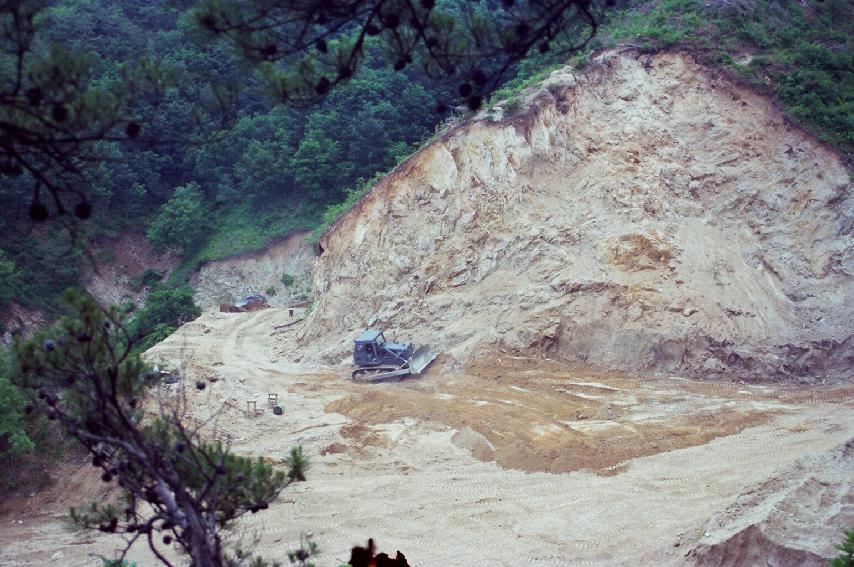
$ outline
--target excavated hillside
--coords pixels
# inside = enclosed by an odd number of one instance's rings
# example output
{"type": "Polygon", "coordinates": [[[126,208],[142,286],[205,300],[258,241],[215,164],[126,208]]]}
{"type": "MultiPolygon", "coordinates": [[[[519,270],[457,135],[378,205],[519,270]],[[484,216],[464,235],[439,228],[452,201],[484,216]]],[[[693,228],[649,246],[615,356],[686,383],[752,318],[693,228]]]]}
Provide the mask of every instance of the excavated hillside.
{"type": "Polygon", "coordinates": [[[850,324],[854,310],[854,200],[847,171],[837,155],[787,121],[765,100],[681,54],[641,55],[608,51],[581,71],[556,71],[537,92],[529,93],[516,114],[498,119],[485,114],[442,135],[384,179],[321,239],[315,272],[316,306],[292,356],[306,362],[340,362],[349,355],[352,338],[365,327],[378,325],[463,360],[482,347],[496,347],[628,371],[809,381],[850,377],[854,371],[854,340],[850,324]]]}
{"type": "Polygon", "coordinates": [[[196,289],[195,300],[203,309],[212,309],[223,303],[230,304],[252,294],[264,294],[270,306],[288,306],[308,299],[310,292],[312,253],[311,247],[306,240],[307,232],[299,231],[269,245],[262,251],[249,253],[206,263],[193,276],[190,283],[196,289]]]}
{"type": "MultiPolygon", "coordinates": [[[[387,177],[320,241],[312,275],[315,305],[222,314],[215,303],[272,286],[282,306],[308,288],[310,253],[300,235],[281,241],[267,251],[207,264],[195,279],[206,313],[145,353],[150,362],[179,370],[179,385],[158,387],[156,400],[186,408],[187,422],[206,439],[225,441],[236,454],[262,457],[281,468],[283,455],[299,444],[313,462],[306,481],[288,487],[267,511],[242,518],[235,534],[266,558],[282,561],[311,532],[322,551],[317,564],[338,565],[355,545],[374,537],[382,550],[402,550],[413,566],[478,565],[625,566],[826,565],[854,520],[854,390],[851,339],[854,201],[846,172],[836,155],[781,119],[767,101],[733,85],[680,54],[635,57],[611,52],[598,58],[583,72],[558,71],[509,118],[480,117],[444,134],[387,177]],[[440,354],[424,374],[397,382],[366,384],[350,381],[351,340],[367,325],[382,325],[398,338],[431,343],[440,354]],[[738,380],[689,380],[684,375],[782,381],[748,385],[738,380]]],[[[123,535],[68,530],[67,507],[83,498],[107,499],[99,471],[82,463],[65,484],[0,504],[0,565],[91,566],[124,545],[123,535]]],[[[136,545],[126,559],[147,566],[157,562],[147,545],[136,545]]]]}

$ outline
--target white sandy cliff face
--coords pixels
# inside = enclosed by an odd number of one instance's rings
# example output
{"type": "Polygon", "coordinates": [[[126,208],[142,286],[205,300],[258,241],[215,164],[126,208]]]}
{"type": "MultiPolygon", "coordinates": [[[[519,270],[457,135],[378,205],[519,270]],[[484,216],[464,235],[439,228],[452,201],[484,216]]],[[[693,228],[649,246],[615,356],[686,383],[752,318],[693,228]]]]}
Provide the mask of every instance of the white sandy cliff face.
{"type": "Polygon", "coordinates": [[[483,117],[451,131],[414,156],[385,179],[323,238],[315,270],[316,307],[301,339],[305,360],[336,362],[348,356],[351,339],[367,325],[381,325],[399,335],[463,358],[480,346],[495,345],[623,370],[809,381],[854,373],[851,326],[854,304],[852,235],[854,207],[848,175],[839,158],[804,132],[787,124],[765,99],[729,83],[680,54],[633,57],[608,52],[581,72],[556,71],[540,91],[530,96],[523,114],[496,121],[483,117]]]}
{"type": "Polygon", "coordinates": [[[232,304],[249,295],[263,294],[270,306],[287,306],[303,302],[311,296],[311,280],[310,271],[313,255],[311,245],[306,242],[307,232],[301,231],[274,242],[261,251],[248,253],[225,259],[206,263],[194,274],[191,283],[196,289],[195,300],[204,309],[211,309],[223,304],[232,304]],[[286,286],[282,280],[285,275],[290,276],[290,283],[286,286]]]}

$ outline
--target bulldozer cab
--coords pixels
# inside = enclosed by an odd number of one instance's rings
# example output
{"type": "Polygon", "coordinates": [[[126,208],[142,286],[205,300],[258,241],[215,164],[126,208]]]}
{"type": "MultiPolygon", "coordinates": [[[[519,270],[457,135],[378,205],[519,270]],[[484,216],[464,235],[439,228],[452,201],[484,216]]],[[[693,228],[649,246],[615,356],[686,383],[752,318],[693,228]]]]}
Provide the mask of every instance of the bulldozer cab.
{"type": "Polygon", "coordinates": [[[354,355],[354,362],[358,365],[378,364],[383,359],[384,355],[382,347],[386,342],[382,329],[369,329],[361,334],[355,341],[354,355]]]}

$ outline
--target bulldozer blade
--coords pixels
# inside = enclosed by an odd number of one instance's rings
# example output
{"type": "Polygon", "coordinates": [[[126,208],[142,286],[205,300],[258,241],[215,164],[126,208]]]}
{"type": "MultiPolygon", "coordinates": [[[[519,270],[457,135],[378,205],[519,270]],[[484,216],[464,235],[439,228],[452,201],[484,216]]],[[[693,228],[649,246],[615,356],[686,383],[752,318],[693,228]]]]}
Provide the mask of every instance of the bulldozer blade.
{"type": "Polygon", "coordinates": [[[409,373],[413,375],[420,374],[437,356],[437,354],[430,352],[429,345],[422,345],[414,352],[409,363],[409,373]]]}

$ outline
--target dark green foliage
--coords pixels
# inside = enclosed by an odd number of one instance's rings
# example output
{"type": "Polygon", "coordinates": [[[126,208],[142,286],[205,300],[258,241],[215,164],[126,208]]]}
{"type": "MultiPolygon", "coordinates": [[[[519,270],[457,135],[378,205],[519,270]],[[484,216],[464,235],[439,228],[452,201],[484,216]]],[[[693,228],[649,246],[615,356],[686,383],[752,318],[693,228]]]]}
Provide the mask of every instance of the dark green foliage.
{"type": "Polygon", "coordinates": [[[302,446],[297,446],[299,447],[292,448],[290,452],[284,459],[290,470],[289,476],[292,480],[301,481],[305,481],[305,473],[310,469],[310,462],[308,458],[303,452],[302,446]]]}
{"type": "Polygon", "coordinates": [[[137,344],[137,350],[143,352],[149,349],[158,343],[172,335],[177,329],[177,327],[164,323],[158,323],[149,328],[137,344]]]}
{"type": "Polygon", "coordinates": [[[8,354],[5,348],[0,348],[0,458],[4,459],[9,457],[13,457],[34,448],[34,444],[28,434],[24,418],[26,399],[18,387],[11,382],[8,354]]]}
{"type": "Polygon", "coordinates": [[[842,544],[836,547],[840,553],[838,557],[834,558],[830,563],[830,567],[854,567],[854,529],[844,531],[845,539],[842,544]]]}
{"type": "Polygon", "coordinates": [[[314,102],[364,71],[368,59],[375,65],[425,77],[442,88],[443,97],[452,98],[476,111],[486,94],[497,86],[512,65],[533,51],[548,52],[552,44],[570,38],[577,48],[596,34],[600,2],[555,2],[548,0],[521,0],[514,2],[489,2],[381,0],[329,0],[322,3],[254,0],[203,0],[194,15],[200,26],[215,36],[229,38],[247,60],[260,65],[271,88],[282,101],[314,102]]]}
{"type": "Polygon", "coordinates": [[[131,535],[127,548],[116,559],[121,562],[138,533],[159,558],[159,547],[175,541],[196,565],[223,567],[230,564],[221,533],[242,515],[266,509],[286,485],[300,479],[307,465],[300,447],[291,453],[300,456],[299,468],[287,472],[278,470],[264,460],[233,455],[223,444],[206,440],[201,429],[187,425],[186,403],[164,404],[149,413],[144,410],[160,377],[136,353],[133,335],[124,329],[121,313],[115,308],[102,309],[89,297],[74,291],[67,294],[71,314],[49,329],[42,330],[29,340],[15,342],[16,384],[27,392],[32,404],[50,420],[56,422],[90,453],[93,465],[102,469],[104,483],[116,482],[122,495],[121,505],[92,503],[88,508],[72,510],[72,519],[80,525],[106,532],[131,535]]]}
{"type": "Polygon", "coordinates": [[[159,287],[151,291],[147,297],[144,307],[137,311],[127,326],[130,334],[141,341],[137,347],[144,351],[171,334],[177,327],[198,317],[201,313],[201,309],[194,302],[194,291],[191,287],[184,285],[176,288],[159,287]]]}
{"type": "Polygon", "coordinates": [[[295,278],[292,274],[283,273],[282,277],[281,278],[282,284],[286,287],[290,287],[294,284],[295,280],[295,278]]]}
{"type": "Polygon", "coordinates": [[[207,232],[207,212],[204,202],[204,198],[197,183],[189,183],[175,189],[174,195],[161,207],[160,212],[154,219],[148,229],[147,233],[150,240],[156,249],[161,250],[177,246],[185,250],[191,250],[200,246],[202,237],[207,232]]]}
{"type": "Polygon", "coordinates": [[[802,41],[793,51],[780,60],[787,68],[785,72],[776,71],[773,76],[778,80],[777,95],[779,100],[793,117],[807,128],[818,133],[826,141],[850,153],[854,150],[854,52],[849,49],[838,53],[807,41],[802,41]]]}
{"type": "Polygon", "coordinates": [[[19,234],[13,222],[7,223],[0,217],[0,227],[10,231],[5,233],[9,238],[0,237],[0,314],[12,299],[28,308],[43,310],[49,316],[55,316],[61,311],[61,295],[67,288],[78,284],[81,264],[83,260],[79,245],[69,241],[68,235],[63,232],[19,234]]]}
{"type": "Polygon", "coordinates": [[[145,287],[149,287],[155,285],[163,279],[163,274],[150,268],[146,268],[141,274],[130,278],[130,286],[136,291],[140,291],[145,287]]]}

